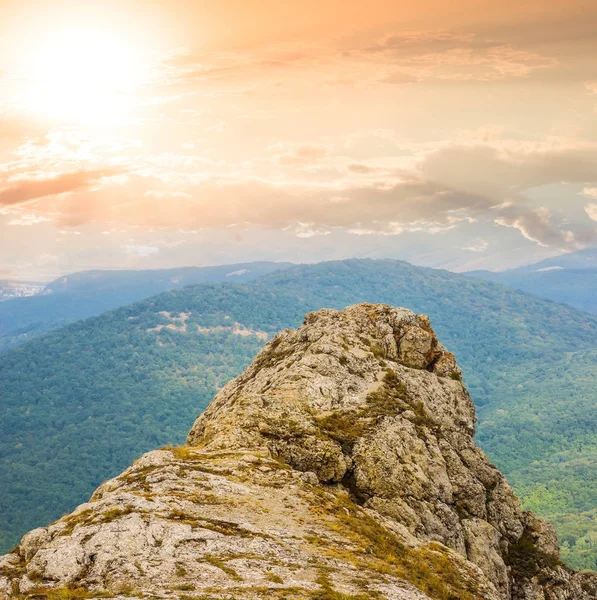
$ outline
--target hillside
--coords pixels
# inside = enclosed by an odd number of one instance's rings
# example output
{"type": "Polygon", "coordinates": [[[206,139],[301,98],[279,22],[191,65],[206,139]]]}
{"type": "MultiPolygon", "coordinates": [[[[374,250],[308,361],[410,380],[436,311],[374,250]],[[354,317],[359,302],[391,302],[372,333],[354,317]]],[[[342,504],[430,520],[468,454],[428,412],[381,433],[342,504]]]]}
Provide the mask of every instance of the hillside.
{"type": "Polygon", "coordinates": [[[99,314],[165,291],[203,282],[247,282],[275,270],[289,267],[291,263],[254,262],[248,263],[207,267],[194,267],[156,270],[83,271],[62,277],[48,284],[41,292],[32,297],[17,298],[0,304],[0,352],[28,341],[42,334],[75,321],[99,314]]]}
{"type": "Polygon", "coordinates": [[[552,301],[567,304],[581,310],[597,315],[597,269],[548,268],[550,270],[530,272],[515,270],[500,272],[478,271],[467,273],[467,275],[481,279],[510,286],[552,301]]]}
{"type": "Polygon", "coordinates": [[[597,318],[498,285],[442,271],[420,268],[398,261],[355,260],[292,267],[244,285],[204,284],[169,292],[59,330],[1,355],[0,376],[4,386],[0,420],[0,483],[5,493],[0,498],[0,525],[5,550],[24,531],[61,515],[84,499],[104,479],[119,472],[139,453],[167,443],[181,443],[192,420],[226,381],[243,370],[269,334],[298,325],[306,312],[328,306],[337,308],[363,301],[400,305],[430,316],[440,339],[457,355],[479,415],[477,441],[514,485],[527,505],[555,522],[563,536],[563,555],[574,566],[595,568],[596,552],[591,538],[597,530],[590,514],[597,504],[597,416],[594,403],[597,386],[597,318]]]}
{"type": "Polygon", "coordinates": [[[454,355],[439,342],[427,316],[381,304],[364,303],[339,311],[327,308],[307,315],[301,328],[279,332],[242,374],[224,387],[194,424],[184,446],[151,451],[115,478],[102,484],[87,502],[52,525],[30,531],[10,554],[0,558],[0,600],[80,598],[169,598],[231,600],[594,600],[597,596],[597,574],[573,572],[561,562],[553,528],[522,508],[508,482],[473,441],[475,410],[454,355]]]}
{"type": "Polygon", "coordinates": [[[543,260],[537,263],[514,269],[499,272],[485,271],[470,271],[465,274],[469,276],[506,285],[538,296],[555,302],[564,303],[592,314],[597,314],[597,248],[589,248],[576,252],[569,253],[543,260]]]}

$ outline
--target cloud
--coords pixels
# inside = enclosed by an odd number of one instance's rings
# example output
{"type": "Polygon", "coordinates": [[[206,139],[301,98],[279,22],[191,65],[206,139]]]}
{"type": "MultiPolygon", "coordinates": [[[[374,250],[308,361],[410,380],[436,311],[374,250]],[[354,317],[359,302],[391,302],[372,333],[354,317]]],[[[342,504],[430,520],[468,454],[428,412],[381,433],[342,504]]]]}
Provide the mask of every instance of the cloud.
{"type": "Polygon", "coordinates": [[[46,197],[84,189],[97,182],[102,178],[117,175],[116,171],[101,170],[97,171],[81,171],[61,174],[55,177],[42,179],[22,179],[0,189],[0,206],[6,206],[19,204],[46,197]]]}
{"type": "Polygon", "coordinates": [[[416,83],[420,80],[415,75],[407,73],[403,71],[397,70],[392,70],[384,75],[379,81],[383,83],[399,85],[416,83]]]}
{"type": "Polygon", "coordinates": [[[395,57],[401,57],[416,56],[433,52],[444,52],[456,47],[475,44],[480,45],[473,33],[460,33],[452,31],[402,31],[398,32],[387,33],[370,45],[364,48],[363,51],[374,54],[391,54],[395,57]]]}
{"type": "Polygon", "coordinates": [[[379,169],[365,164],[359,163],[349,163],[346,168],[351,172],[364,175],[379,172],[379,169]]]}
{"type": "Polygon", "coordinates": [[[294,228],[294,232],[297,238],[310,238],[316,236],[321,236],[330,235],[331,231],[324,227],[318,226],[314,223],[298,223],[294,228]]]}
{"type": "Polygon", "coordinates": [[[469,216],[460,212],[464,209],[485,209],[489,202],[485,199],[447,189],[412,174],[397,182],[379,181],[364,185],[335,185],[279,184],[257,179],[236,181],[217,179],[204,180],[186,187],[184,192],[168,193],[167,186],[152,178],[132,177],[126,186],[106,184],[102,189],[95,192],[48,198],[37,209],[51,213],[60,225],[78,225],[92,221],[109,222],[153,228],[178,229],[186,231],[209,228],[246,227],[255,226],[281,230],[296,227],[298,233],[322,235],[335,228],[359,230],[390,234],[409,227],[437,229],[448,228],[469,216]],[[145,187],[155,190],[151,194],[143,193],[145,187]]]}
{"type": "Polygon", "coordinates": [[[329,148],[320,144],[311,144],[304,143],[300,144],[276,144],[271,149],[275,152],[273,161],[282,166],[293,166],[298,167],[321,163],[329,155],[329,148]]]}
{"type": "MultiPolygon", "coordinates": [[[[399,32],[387,34],[373,44],[353,51],[353,55],[391,64],[394,69],[399,68],[398,83],[404,83],[399,79],[411,76],[414,80],[433,79],[460,81],[474,80],[491,81],[514,77],[526,77],[536,70],[555,66],[557,62],[554,58],[519,48],[510,44],[483,38],[470,33],[462,33],[447,31],[422,31],[418,32],[399,32]]],[[[393,76],[388,74],[381,81],[386,81],[393,76]]]]}
{"type": "Polygon", "coordinates": [[[332,38],[316,42],[296,41],[247,48],[242,52],[207,52],[203,50],[185,50],[167,58],[157,70],[159,85],[164,87],[207,86],[200,93],[214,93],[215,89],[224,94],[253,93],[261,86],[276,86],[285,81],[294,86],[297,81],[307,81],[315,90],[320,83],[326,85],[404,85],[426,80],[457,81],[492,81],[528,77],[537,71],[556,66],[558,62],[552,57],[528,50],[511,43],[472,34],[449,31],[390,31],[375,39],[371,35],[357,36],[349,41],[332,38]]]}
{"type": "Polygon", "coordinates": [[[140,245],[134,244],[129,244],[124,246],[123,245],[123,250],[128,254],[140,257],[146,257],[156,254],[161,250],[155,246],[140,245]]]}
{"type": "MultiPolygon", "coordinates": [[[[336,228],[358,233],[396,234],[406,231],[438,232],[482,218],[516,229],[528,239],[545,246],[571,249],[587,241],[560,227],[546,209],[532,206],[524,194],[530,188],[556,182],[597,182],[597,166],[594,148],[538,148],[494,147],[486,145],[448,146],[422,155],[418,167],[412,170],[382,169],[345,159],[345,168],[339,170],[348,176],[328,183],[301,181],[274,182],[254,177],[218,178],[210,175],[201,180],[189,176],[187,185],[182,178],[177,184],[147,176],[130,176],[124,184],[113,178],[105,180],[101,190],[87,191],[89,181],[106,176],[105,172],[86,172],[38,182],[23,188],[0,192],[0,199],[22,202],[33,197],[49,197],[39,205],[40,214],[50,214],[60,225],[77,225],[91,221],[109,222],[154,228],[194,230],[235,226],[293,230],[300,237],[326,234],[336,228]],[[62,197],[55,195],[67,190],[79,193],[62,197]]],[[[329,161],[339,164],[326,145],[304,143],[300,144],[277,144],[269,148],[278,164],[300,168],[329,161]]]]}
{"type": "Polygon", "coordinates": [[[52,219],[41,215],[31,214],[24,214],[16,218],[10,220],[7,224],[9,226],[31,226],[36,225],[47,222],[51,222],[52,219]]]}
{"type": "Polygon", "coordinates": [[[464,250],[476,253],[481,253],[486,252],[489,247],[489,241],[479,238],[471,240],[471,244],[460,248],[464,250]]]}
{"type": "MultiPolygon", "coordinates": [[[[574,232],[559,225],[546,207],[533,207],[526,196],[528,190],[551,184],[597,182],[597,147],[591,144],[578,147],[548,147],[522,148],[515,145],[502,147],[480,146],[452,146],[433,152],[422,165],[422,170],[426,177],[444,185],[492,200],[494,204],[485,212],[499,225],[517,229],[526,238],[540,245],[565,250],[572,250],[597,242],[597,231],[574,232]]],[[[591,195],[593,188],[585,188],[585,195],[591,195]]]]}
{"type": "MultiPolygon", "coordinates": [[[[597,82],[588,82],[584,84],[587,91],[590,96],[596,96],[597,94],[597,82]]],[[[595,105],[593,110],[597,113],[597,105],[595,105]]]]}
{"type": "Polygon", "coordinates": [[[0,106],[0,141],[7,141],[13,143],[18,142],[29,137],[42,135],[47,132],[47,128],[31,119],[27,119],[24,115],[9,112],[3,115],[0,106]]]}
{"type": "Polygon", "coordinates": [[[594,220],[592,221],[597,221],[597,204],[593,203],[592,203],[585,206],[585,210],[590,219],[594,220]]]}
{"type": "MultiPolygon", "coordinates": [[[[577,241],[574,235],[571,231],[562,231],[553,225],[551,217],[550,211],[543,206],[535,210],[523,212],[522,214],[500,216],[495,219],[495,223],[507,227],[511,227],[518,230],[526,238],[542,246],[556,248],[564,250],[569,250],[577,248],[577,241]]],[[[597,241],[597,233],[593,238],[597,241]]]]}
{"type": "MultiPolygon", "coordinates": [[[[227,178],[207,170],[206,162],[180,165],[171,155],[167,164],[155,163],[154,175],[149,167],[134,171],[129,164],[127,179],[116,178],[105,171],[84,171],[41,181],[16,183],[10,188],[0,191],[0,203],[18,203],[37,198],[34,215],[51,217],[58,226],[76,226],[91,222],[185,231],[256,227],[292,231],[299,237],[321,236],[340,229],[356,234],[396,235],[408,231],[441,232],[479,220],[515,229],[528,239],[542,246],[564,249],[574,249],[596,241],[595,232],[572,232],[559,215],[533,203],[527,196],[528,190],[553,183],[582,183],[589,198],[597,182],[596,148],[590,145],[572,146],[541,144],[531,146],[501,140],[494,144],[446,145],[437,149],[420,151],[418,161],[408,168],[398,168],[400,156],[373,164],[356,162],[349,157],[333,154],[330,146],[315,143],[277,144],[269,147],[269,154],[278,165],[294,168],[292,178],[284,171],[275,172],[275,179],[251,176],[251,168],[235,171],[229,164],[227,178]],[[313,177],[312,167],[327,165],[326,176],[313,177]],[[90,184],[100,179],[103,185],[90,190],[90,184]]],[[[467,244],[467,250],[481,252],[485,248],[480,244],[467,244]]]]}
{"type": "Polygon", "coordinates": [[[310,52],[294,47],[275,46],[256,49],[252,51],[243,53],[227,52],[220,53],[189,49],[176,53],[163,61],[160,71],[161,84],[165,86],[194,84],[200,82],[222,82],[231,80],[250,79],[256,77],[260,79],[279,75],[285,71],[305,66],[317,61],[318,52],[314,49],[310,52]]]}
{"type": "Polygon", "coordinates": [[[556,147],[543,146],[526,148],[514,145],[504,146],[475,145],[467,146],[449,146],[432,153],[427,157],[422,166],[423,171],[428,178],[445,183],[456,188],[495,197],[503,201],[530,188],[555,183],[576,183],[597,182],[597,145],[588,144],[584,146],[556,147]]]}

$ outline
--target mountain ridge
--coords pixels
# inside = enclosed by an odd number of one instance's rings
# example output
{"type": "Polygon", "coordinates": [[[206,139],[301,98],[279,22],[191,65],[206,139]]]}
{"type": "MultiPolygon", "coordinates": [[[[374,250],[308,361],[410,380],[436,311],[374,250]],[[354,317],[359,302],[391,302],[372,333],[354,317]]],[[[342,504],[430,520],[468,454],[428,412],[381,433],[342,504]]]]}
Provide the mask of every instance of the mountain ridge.
{"type": "Polygon", "coordinates": [[[596,453],[594,404],[596,381],[597,318],[505,288],[446,272],[419,268],[402,262],[356,260],[295,267],[245,285],[207,284],[169,292],[53,333],[3,354],[0,365],[3,388],[0,473],[4,493],[0,498],[4,549],[14,545],[17,534],[69,511],[106,478],[117,473],[142,452],[169,442],[181,444],[192,420],[227,380],[241,373],[264,342],[252,333],[244,337],[234,333],[234,322],[242,323],[244,332],[262,332],[271,335],[278,330],[299,325],[305,313],[325,306],[339,308],[356,302],[369,301],[403,305],[432,317],[438,334],[458,355],[479,414],[478,442],[508,477],[528,506],[554,521],[562,535],[564,558],[579,567],[596,568],[588,543],[595,527],[590,511],[597,503],[594,469],[590,468],[596,453]],[[179,317],[189,314],[183,329],[179,317]]]}
{"type": "Polygon", "coordinates": [[[146,270],[97,270],[76,272],[59,278],[45,285],[41,293],[30,297],[7,300],[0,305],[0,352],[28,341],[72,322],[94,316],[169,290],[204,282],[246,282],[278,269],[288,268],[292,264],[262,261],[217,266],[146,270]]]}
{"type": "Polygon", "coordinates": [[[574,268],[555,267],[544,270],[529,271],[517,270],[499,272],[477,271],[466,273],[468,276],[508,286],[545,299],[568,305],[591,314],[597,314],[597,268],[574,268]]]}
{"type": "Polygon", "coordinates": [[[566,304],[580,310],[597,315],[597,248],[588,248],[583,250],[559,255],[529,265],[502,271],[475,270],[466,272],[467,276],[505,285],[556,302],[566,304]]]}

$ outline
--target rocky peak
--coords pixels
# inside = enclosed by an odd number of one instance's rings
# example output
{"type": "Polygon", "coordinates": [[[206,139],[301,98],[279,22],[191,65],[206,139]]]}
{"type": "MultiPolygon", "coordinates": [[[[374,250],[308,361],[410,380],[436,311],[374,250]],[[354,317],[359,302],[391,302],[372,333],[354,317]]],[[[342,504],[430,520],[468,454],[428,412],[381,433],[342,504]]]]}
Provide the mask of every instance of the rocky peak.
{"type": "Polygon", "coordinates": [[[186,443],[211,450],[247,447],[264,447],[296,469],[315,473],[320,482],[338,482],[358,471],[356,458],[371,441],[370,437],[386,417],[408,422],[415,428],[439,428],[473,435],[474,407],[461,382],[461,373],[452,354],[444,349],[431,329],[427,316],[418,316],[410,311],[381,305],[361,304],[341,311],[323,310],[307,315],[304,325],[295,331],[285,331],[276,336],[262,351],[245,373],[225,386],[191,430],[186,443]]]}
{"type": "Polygon", "coordinates": [[[67,588],[90,598],[111,595],[204,598],[307,598],[326,600],[402,599],[585,600],[597,598],[597,579],[589,574],[574,574],[560,562],[553,528],[523,510],[506,480],[474,443],[474,408],[453,355],[439,343],[426,316],[383,305],[360,304],[341,311],[323,310],[307,315],[303,327],[277,334],[242,375],[225,386],[192,428],[185,447],[150,452],[121,475],[101,486],[88,503],[49,527],[29,532],[15,551],[0,560],[0,597],[35,595],[47,598],[67,588]]]}

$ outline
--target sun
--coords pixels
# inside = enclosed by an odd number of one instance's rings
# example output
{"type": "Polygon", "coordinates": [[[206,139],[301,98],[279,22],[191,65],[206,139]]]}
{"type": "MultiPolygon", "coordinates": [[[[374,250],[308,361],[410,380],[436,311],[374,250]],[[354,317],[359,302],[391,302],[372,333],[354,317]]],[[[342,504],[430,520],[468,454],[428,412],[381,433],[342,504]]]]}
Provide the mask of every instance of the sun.
{"type": "Polygon", "coordinates": [[[88,124],[105,124],[125,117],[131,110],[135,87],[142,82],[143,66],[136,55],[135,50],[122,39],[105,30],[95,29],[73,29],[53,33],[50,37],[39,42],[31,52],[24,64],[22,73],[25,86],[23,104],[26,109],[34,113],[51,119],[88,124]]]}

